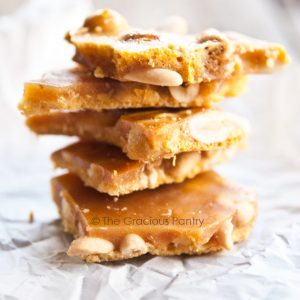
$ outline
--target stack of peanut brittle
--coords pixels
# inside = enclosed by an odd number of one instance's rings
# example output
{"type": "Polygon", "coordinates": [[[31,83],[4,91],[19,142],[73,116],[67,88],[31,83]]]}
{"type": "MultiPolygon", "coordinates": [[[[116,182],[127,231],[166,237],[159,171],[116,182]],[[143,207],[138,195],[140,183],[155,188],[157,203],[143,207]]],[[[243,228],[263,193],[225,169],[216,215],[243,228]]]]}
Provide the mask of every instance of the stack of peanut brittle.
{"type": "Polygon", "coordinates": [[[221,110],[214,104],[225,98],[239,95],[245,86],[248,74],[271,73],[289,62],[288,55],[282,46],[257,40],[232,32],[221,32],[211,29],[195,35],[189,35],[171,30],[143,30],[130,27],[125,19],[115,11],[104,9],[86,18],[81,28],[66,35],[67,41],[75,46],[76,52],[73,60],[79,64],[71,69],[56,71],[44,75],[42,79],[25,83],[24,96],[19,106],[26,118],[26,124],[34,133],[77,136],[79,141],[53,153],[51,158],[55,166],[68,170],[64,175],[51,179],[52,194],[61,216],[64,229],[75,236],[67,252],[71,256],[78,256],[89,262],[96,262],[127,259],[149,253],[155,255],[201,254],[224,249],[231,249],[234,243],[246,239],[254,224],[257,212],[257,202],[255,193],[231,183],[211,170],[215,166],[228,160],[245,146],[249,125],[242,117],[221,110]]]}

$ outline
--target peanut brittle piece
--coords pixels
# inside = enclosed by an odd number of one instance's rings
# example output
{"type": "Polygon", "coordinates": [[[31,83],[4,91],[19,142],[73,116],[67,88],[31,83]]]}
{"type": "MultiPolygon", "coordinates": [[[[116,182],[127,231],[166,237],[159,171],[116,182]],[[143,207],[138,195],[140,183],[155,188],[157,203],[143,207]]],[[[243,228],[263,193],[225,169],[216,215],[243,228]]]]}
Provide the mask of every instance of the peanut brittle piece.
{"type": "Polygon", "coordinates": [[[67,252],[69,256],[78,256],[89,262],[96,262],[127,259],[149,253],[155,255],[168,255],[193,254],[198,255],[224,249],[231,249],[234,243],[246,239],[253,227],[257,211],[256,197],[254,193],[232,184],[213,172],[207,172],[178,184],[165,185],[153,190],[145,190],[122,196],[118,198],[107,195],[85,186],[76,175],[68,174],[52,179],[52,188],[53,198],[58,208],[65,231],[72,233],[75,237],[67,252]]]}
{"type": "Polygon", "coordinates": [[[40,80],[36,80],[24,83],[24,95],[22,101],[19,106],[20,110],[27,116],[61,110],[70,111],[85,109],[100,111],[104,109],[110,109],[160,107],[208,107],[211,103],[220,101],[225,97],[232,97],[241,93],[246,85],[247,78],[244,76],[236,76],[223,80],[216,80],[184,86],[172,87],[165,87],[135,82],[122,82],[107,78],[96,78],[87,69],[80,67],[70,69],[62,70],[45,74],[40,80]]]}
{"type": "Polygon", "coordinates": [[[254,39],[240,34],[229,32],[220,32],[212,28],[195,35],[182,35],[150,30],[146,31],[129,27],[127,21],[115,11],[104,9],[87,18],[81,28],[74,32],[69,32],[65,38],[76,47],[75,61],[87,67],[94,72],[95,76],[100,78],[108,77],[123,81],[132,81],[162,86],[179,86],[183,83],[190,84],[228,78],[235,74],[264,73],[273,71],[289,63],[289,58],[283,46],[254,39]]]}
{"type": "Polygon", "coordinates": [[[147,163],[135,160],[130,160],[118,147],[94,141],[83,141],[71,145],[57,151],[52,154],[51,158],[55,166],[68,169],[72,173],[77,174],[85,184],[92,187],[100,192],[107,193],[114,196],[117,196],[139,190],[143,190],[149,188],[153,189],[163,184],[178,183],[193,177],[202,172],[209,170],[213,167],[231,158],[244,145],[238,144],[231,147],[213,151],[189,152],[182,153],[171,159],[165,159],[147,163]]]}
{"type": "Polygon", "coordinates": [[[216,109],[181,109],[177,110],[165,109],[159,110],[110,110],[99,112],[92,111],[66,112],[61,112],[32,116],[27,119],[27,125],[35,132],[39,134],[55,134],[77,136],[83,139],[95,140],[118,146],[125,152],[130,159],[144,161],[154,161],[166,158],[171,158],[180,153],[185,152],[196,152],[223,149],[246,139],[249,128],[248,122],[242,118],[231,113],[224,112],[216,109]]]}

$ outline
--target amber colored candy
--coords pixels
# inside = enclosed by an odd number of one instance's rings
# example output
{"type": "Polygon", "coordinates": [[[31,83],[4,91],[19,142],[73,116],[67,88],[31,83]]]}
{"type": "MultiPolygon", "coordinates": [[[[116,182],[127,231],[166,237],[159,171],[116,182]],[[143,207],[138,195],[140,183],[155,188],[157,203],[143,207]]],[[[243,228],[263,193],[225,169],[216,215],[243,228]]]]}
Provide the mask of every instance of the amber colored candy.
{"type": "Polygon", "coordinates": [[[148,253],[159,255],[198,254],[232,248],[234,242],[244,240],[249,234],[254,223],[256,212],[256,196],[251,192],[234,185],[213,172],[207,172],[178,184],[165,185],[153,190],[145,190],[118,197],[113,197],[90,188],[86,187],[76,175],[68,174],[52,179],[52,188],[53,198],[58,207],[65,230],[73,234],[76,238],[72,243],[68,251],[70,256],[79,256],[85,260],[94,262],[125,259],[148,253]]]}
{"type": "Polygon", "coordinates": [[[164,87],[134,82],[122,82],[106,78],[96,78],[86,69],[82,67],[62,70],[45,74],[41,79],[26,82],[24,86],[24,96],[18,108],[27,116],[48,113],[52,111],[73,111],[82,109],[86,109],[98,111],[105,109],[112,109],[156,107],[209,107],[211,103],[220,101],[225,97],[231,97],[236,96],[242,92],[246,84],[246,76],[235,76],[226,80],[217,80],[209,82],[205,82],[193,85],[176,87],[164,87]]]}
{"type": "Polygon", "coordinates": [[[258,40],[239,34],[231,32],[222,32],[212,29],[203,31],[196,35],[185,35],[165,33],[152,30],[147,31],[128,27],[123,17],[114,11],[106,10],[101,10],[88,19],[91,27],[86,21],[80,29],[67,35],[67,40],[77,48],[74,60],[93,71],[95,76],[100,78],[108,77],[123,81],[134,81],[163,86],[178,86],[184,83],[192,84],[207,81],[229,78],[234,74],[269,73],[289,63],[289,58],[284,47],[278,44],[258,40]],[[110,25],[116,24],[115,30],[109,30],[104,26],[106,17],[110,25]]]}
{"type": "Polygon", "coordinates": [[[153,189],[163,184],[181,182],[187,178],[191,178],[202,172],[209,170],[213,167],[229,159],[243,146],[239,144],[230,147],[214,151],[190,152],[182,153],[173,158],[156,161],[147,163],[130,159],[117,147],[110,145],[93,141],[87,141],[85,142],[79,142],[59,150],[52,154],[51,158],[56,167],[65,168],[79,176],[85,184],[94,188],[101,192],[117,196],[130,193],[134,191],[149,188],[153,189]]]}
{"type": "Polygon", "coordinates": [[[111,110],[99,112],[89,111],[82,111],[70,113],[60,112],[34,116],[27,119],[27,125],[35,132],[39,134],[56,134],[78,136],[83,139],[90,139],[108,143],[120,147],[127,155],[130,159],[144,161],[153,161],[166,158],[170,158],[180,153],[196,151],[196,152],[222,149],[238,143],[245,139],[249,129],[248,124],[244,119],[233,114],[214,109],[182,109],[180,110],[162,109],[160,110],[111,110]]]}

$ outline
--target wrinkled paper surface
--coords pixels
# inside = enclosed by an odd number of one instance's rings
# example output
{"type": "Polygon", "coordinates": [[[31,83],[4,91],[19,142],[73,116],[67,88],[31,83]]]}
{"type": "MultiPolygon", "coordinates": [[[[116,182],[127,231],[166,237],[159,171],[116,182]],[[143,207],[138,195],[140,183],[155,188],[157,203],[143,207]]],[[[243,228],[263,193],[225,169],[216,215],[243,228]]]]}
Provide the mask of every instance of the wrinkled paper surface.
{"type": "MultiPolygon", "coordinates": [[[[0,299],[90,299],[104,297],[111,299],[159,299],[176,298],[199,299],[199,295],[209,299],[300,299],[300,155],[299,105],[300,85],[299,57],[295,56],[293,65],[273,76],[258,76],[250,80],[248,91],[238,99],[225,102],[226,109],[235,111],[248,118],[252,124],[252,133],[247,151],[218,169],[221,174],[238,183],[254,188],[258,192],[260,209],[257,223],[249,239],[235,246],[233,251],[198,257],[156,257],[146,256],[123,262],[96,264],[87,264],[75,258],[69,258],[65,253],[71,240],[70,236],[63,233],[55,207],[51,201],[49,179],[54,175],[49,159],[51,152],[73,140],[65,137],[36,137],[23,126],[23,119],[16,109],[16,105],[22,94],[22,82],[26,79],[37,77],[44,71],[69,64],[73,50],[62,41],[63,33],[72,26],[80,24],[82,17],[92,8],[88,2],[78,1],[28,1],[12,15],[0,17],[0,134],[1,138],[0,153],[0,299]],[[28,222],[31,210],[34,214],[34,223],[28,222]],[[36,11],[44,11],[41,15],[36,11]]],[[[298,32],[296,27],[287,27],[294,15],[290,15],[283,26],[279,26],[287,16],[271,5],[271,1],[244,1],[240,8],[241,15],[234,20],[237,28],[241,27],[245,33],[284,43],[292,55],[297,53],[299,45],[290,36],[298,32]],[[257,4],[260,18],[253,17],[252,22],[261,22],[262,32],[252,31],[242,18],[248,14],[244,11],[257,4]],[[266,14],[266,19],[260,16],[263,10],[266,14]]],[[[202,11],[203,23],[197,19],[192,22],[200,22],[200,28],[207,25],[205,15],[202,11]]],[[[212,18],[218,19],[219,10],[211,9],[212,18]]],[[[215,1],[201,1],[206,8],[215,1]]],[[[286,13],[294,12],[299,15],[298,9],[287,9],[286,13]]],[[[132,18],[139,12],[131,9],[132,18]]],[[[120,10],[126,11],[119,0],[120,10]]],[[[113,6],[117,8],[117,1],[111,1],[113,6]]],[[[238,1],[228,1],[228,8],[232,4],[238,1]]]]}

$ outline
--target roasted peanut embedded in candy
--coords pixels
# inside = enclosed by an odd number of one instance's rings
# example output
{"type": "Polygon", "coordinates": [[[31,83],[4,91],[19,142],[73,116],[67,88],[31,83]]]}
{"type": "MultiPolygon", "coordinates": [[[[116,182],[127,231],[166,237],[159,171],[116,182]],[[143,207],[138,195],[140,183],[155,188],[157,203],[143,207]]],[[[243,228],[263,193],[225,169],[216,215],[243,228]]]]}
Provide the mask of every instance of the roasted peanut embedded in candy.
{"type": "Polygon", "coordinates": [[[242,202],[238,204],[236,213],[234,219],[234,220],[238,225],[242,226],[250,222],[255,216],[255,208],[248,202],[242,202]]]}
{"type": "Polygon", "coordinates": [[[227,55],[227,56],[232,54],[234,50],[232,43],[231,43],[226,35],[214,29],[209,29],[198,35],[197,39],[197,43],[202,44],[200,43],[211,42],[216,42],[220,44],[217,48],[213,48],[208,50],[211,52],[213,52],[216,54],[221,54],[223,53],[227,55]]]}
{"type": "Polygon", "coordinates": [[[80,237],[72,242],[68,250],[68,255],[71,256],[84,256],[96,253],[100,253],[105,254],[112,252],[114,249],[114,245],[109,241],[101,238],[91,237],[80,237]]]}
{"type": "Polygon", "coordinates": [[[148,248],[145,242],[139,235],[135,234],[127,234],[123,239],[120,246],[120,250],[122,254],[126,256],[130,256],[133,253],[138,253],[143,254],[148,252],[148,248]]]}
{"type": "Polygon", "coordinates": [[[189,124],[190,135],[196,140],[206,144],[210,144],[223,142],[227,140],[231,137],[232,132],[236,132],[238,131],[243,135],[247,135],[250,130],[250,126],[248,122],[240,117],[232,114],[219,111],[213,111],[210,113],[203,112],[201,118],[194,118],[190,119],[189,124]]]}
{"type": "Polygon", "coordinates": [[[200,91],[199,85],[197,82],[196,84],[192,84],[187,86],[181,86],[169,87],[169,90],[173,98],[175,98],[178,102],[185,103],[189,102],[195,99],[199,94],[199,89],[200,91]]]}
{"type": "Polygon", "coordinates": [[[228,39],[225,34],[223,34],[220,32],[214,29],[208,29],[198,35],[197,40],[198,43],[203,43],[209,41],[227,42],[228,40],[228,39]]]}
{"type": "Polygon", "coordinates": [[[178,86],[182,84],[183,82],[181,75],[177,72],[172,70],[159,68],[155,68],[153,69],[143,70],[139,70],[133,71],[127,74],[123,77],[124,80],[137,82],[155,85],[162,86],[178,86]]]}
{"type": "Polygon", "coordinates": [[[125,18],[115,11],[111,10],[104,9],[98,11],[94,14],[87,18],[86,19],[83,26],[89,29],[90,32],[96,32],[108,35],[115,35],[122,31],[126,30],[129,27],[127,21],[124,19],[125,18]]]}
{"type": "Polygon", "coordinates": [[[122,37],[121,38],[122,41],[144,41],[142,42],[157,40],[157,41],[159,40],[159,36],[153,33],[130,33],[126,34],[122,37]]]}
{"type": "Polygon", "coordinates": [[[224,222],[217,233],[215,234],[215,238],[219,239],[218,240],[218,243],[224,247],[225,249],[230,250],[233,248],[233,242],[232,238],[233,228],[234,228],[232,222],[231,224],[231,220],[226,220],[228,221],[224,222]]]}

